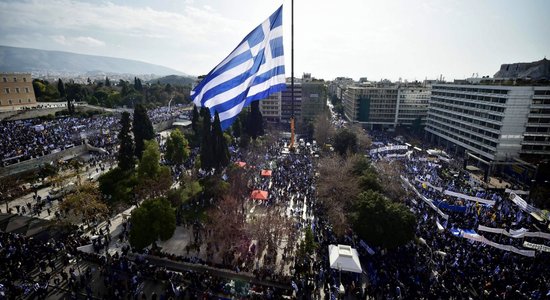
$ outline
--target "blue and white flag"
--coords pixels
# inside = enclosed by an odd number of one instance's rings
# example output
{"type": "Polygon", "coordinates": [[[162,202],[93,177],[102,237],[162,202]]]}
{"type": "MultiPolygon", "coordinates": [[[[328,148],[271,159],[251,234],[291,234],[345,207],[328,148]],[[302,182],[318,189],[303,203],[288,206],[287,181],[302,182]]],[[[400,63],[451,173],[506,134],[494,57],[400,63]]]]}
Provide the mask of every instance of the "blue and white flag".
{"type": "Polygon", "coordinates": [[[217,111],[220,118],[222,130],[228,128],[243,108],[249,106],[251,102],[267,98],[271,94],[286,89],[283,44],[282,5],[266,20],[246,36],[242,42],[191,91],[191,97],[195,105],[208,107],[213,117],[217,111]]]}

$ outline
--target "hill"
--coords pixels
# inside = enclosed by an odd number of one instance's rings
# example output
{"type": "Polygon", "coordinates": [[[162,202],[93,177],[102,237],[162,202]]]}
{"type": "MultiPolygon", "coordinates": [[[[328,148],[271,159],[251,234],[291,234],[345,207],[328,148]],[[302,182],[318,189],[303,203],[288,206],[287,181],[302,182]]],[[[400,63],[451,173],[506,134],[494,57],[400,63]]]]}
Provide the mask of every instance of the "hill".
{"type": "Polygon", "coordinates": [[[494,76],[494,78],[522,78],[520,79],[530,78],[536,80],[550,79],[550,61],[545,58],[543,60],[528,63],[524,63],[502,64],[500,69],[494,76]]]}
{"type": "Polygon", "coordinates": [[[7,72],[31,72],[35,73],[50,72],[73,74],[102,73],[132,74],[136,75],[147,74],[154,74],[159,76],[176,74],[177,75],[187,75],[179,71],[162,66],[139,61],[119,58],[89,55],[66,52],[4,46],[0,46],[0,71],[7,72]]]}
{"type": "Polygon", "coordinates": [[[162,84],[169,84],[175,86],[177,85],[182,86],[188,86],[193,84],[196,78],[183,76],[173,75],[163,77],[148,81],[152,83],[160,82],[162,84]]]}

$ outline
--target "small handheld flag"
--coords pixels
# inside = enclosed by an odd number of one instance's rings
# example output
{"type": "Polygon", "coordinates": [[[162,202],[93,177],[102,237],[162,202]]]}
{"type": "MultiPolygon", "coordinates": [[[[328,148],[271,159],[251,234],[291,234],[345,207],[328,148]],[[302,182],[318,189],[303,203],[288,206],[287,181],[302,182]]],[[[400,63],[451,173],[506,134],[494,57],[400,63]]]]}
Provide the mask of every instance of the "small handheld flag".
{"type": "Polygon", "coordinates": [[[217,111],[220,118],[222,130],[227,129],[244,107],[248,106],[251,102],[267,98],[271,94],[286,89],[283,45],[282,16],[282,5],[266,20],[246,36],[240,44],[191,91],[191,98],[197,107],[205,106],[209,108],[213,117],[217,111]]]}

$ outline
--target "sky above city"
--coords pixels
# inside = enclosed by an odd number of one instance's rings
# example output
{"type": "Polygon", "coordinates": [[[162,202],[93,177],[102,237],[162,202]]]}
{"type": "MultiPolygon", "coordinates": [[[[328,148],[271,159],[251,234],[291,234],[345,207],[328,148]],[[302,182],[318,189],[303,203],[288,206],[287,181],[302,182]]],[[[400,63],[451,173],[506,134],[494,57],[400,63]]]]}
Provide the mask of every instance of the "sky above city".
{"type": "MultiPolygon", "coordinates": [[[[414,0],[391,1],[351,0],[295,0],[295,76],[306,72],[317,78],[332,79],[338,76],[369,79],[412,80],[434,79],[442,75],[448,80],[470,77],[474,73],[493,76],[503,63],[528,62],[550,57],[550,0],[487,0],[414,0]]],[[[0,45],[55,50],[132,59],[167,66],[191,75],[206,74],[229,54],[248,33],[280,6],[284,5],[284,36],[287,76],[290,76],[290,1],[246,0],[158,0],[154,1],[136,0],[79,0],[0,0],[0,45]]]]}

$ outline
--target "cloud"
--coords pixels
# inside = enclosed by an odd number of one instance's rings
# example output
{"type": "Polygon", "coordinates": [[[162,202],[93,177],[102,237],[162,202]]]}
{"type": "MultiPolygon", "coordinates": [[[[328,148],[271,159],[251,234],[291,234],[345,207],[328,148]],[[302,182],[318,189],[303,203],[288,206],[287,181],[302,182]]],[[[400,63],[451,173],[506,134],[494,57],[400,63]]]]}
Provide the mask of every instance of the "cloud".
{"type": "Polygon", "coordinates": [[[53,41],[61,45],[66,46],[73,46],[79,44],[81,44],[85,46],[94,47],[101,47],[107,45],[102,41],[88,36],[68,37],[67,37],[63,35],[55,35],[51,37],[53,41]]]}
{"type": "MultiPolygon", "coordinates": [[[[9,13],[0,13],[4,29],[0,29],[7,32],[11,28],[24,28],[40,30],[55,30],[64,32],[85,31],[92,30],[125,36],[134,36],[172,37],[176,36],[200,39],[205,38],[209,30],[223,28],[234,28],[239,22],[225,18],[206,4],[201,8],[188,4],[181,13],[155,10],[149,7],[133,7],[118,5],[111,2],[98,2],[90,3],[71,0],[56,0],[47,2],[35,0],[16,2],[0,2],[0,10],[9,13]]],[[[98,45],[93,41],[88,39],[89,45],[98,45]]]]}
{"type": "Polygon", "coordinates": [[[204,72],[204,65],[213,66],[217,60],[222,59],[250,28],[243,21],[230,19],[212,7],[191,1],[185,2],[177,10],[165,11],[147,7],[127,6],[111,2],[66,0],[39,1],[35,0],[11,1],[0,1],[0,18],[2,22],[0,29],[0,41],[10,42],[5,38],[14,32],[20,32],[29,38],[11,44],[17,46],[70,51],[82,53],[122,57],[157,63],[170,66],[174,58],[187,61],[182,69],[189,73],[204,72]],[[48,38],[40,40],[32,39],[28,33],[33,32],[48,38]],[[220,48],[219,45],[228,45],[227,49],[220,48]],[[207,52],[210,57],[199,56],[207,52]]]}

